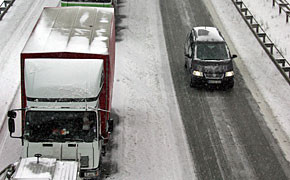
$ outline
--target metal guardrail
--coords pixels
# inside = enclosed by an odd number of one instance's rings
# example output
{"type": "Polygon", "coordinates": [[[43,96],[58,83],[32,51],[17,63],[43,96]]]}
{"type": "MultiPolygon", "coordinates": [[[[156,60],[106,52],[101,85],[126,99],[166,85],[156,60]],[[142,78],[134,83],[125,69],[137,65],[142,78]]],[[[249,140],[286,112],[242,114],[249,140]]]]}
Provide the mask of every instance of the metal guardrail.
{"type": "Polygon", "coordinates": [[[2,20],[3,16],[6,14],[9,9],[13,4],[15,0],[5,0],[1,3],[0,8],[0,20],[2,20]]]}
{"type": "Polygon", "coordinates": [[[275,45],[271,40],[264,30],[254,17],[242,0],[232,0],[232,1],[239,12],[242,16],[244,20],[255,36],[258,41],[272,61],[278,69],[290,86],[290,66],[289,62],[278,49],[275,45]]]}
{"type": "Polygon", "coordinates": [[[286,15],[286,23],[290,22],[289,21],[290,13],[290,5],[288,1],[286,0],[273,0],[272,3],[273,7],[274,7],[276,3],[279,7],[279,13],[280,15],[282,11],[284,11],[286,15]]]}

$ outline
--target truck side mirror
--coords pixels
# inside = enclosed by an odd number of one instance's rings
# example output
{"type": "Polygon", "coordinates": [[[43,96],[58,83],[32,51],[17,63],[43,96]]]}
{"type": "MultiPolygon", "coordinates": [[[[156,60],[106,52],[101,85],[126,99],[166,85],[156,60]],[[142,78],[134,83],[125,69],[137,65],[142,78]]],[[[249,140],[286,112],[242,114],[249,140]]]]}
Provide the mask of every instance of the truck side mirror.
{"type": "Polygon", "coordinates": [[[10,134],[14,133],[15,131],[15,123],[14,119],[10,117],[8,120],[8,126],[10,134]]]}
{"type": "Polygon", "coordinates": [[[100,133],[99,138],[99,140],[105,140],[105,136],[104,138],[100,133]]]}
{"type": "Polygon", "coordinates": [[[16,114],[17,115],[15,111],[11,110],[9,111],[8,112],[8,117],[10,118],[14,118],[12,119],[16,118],[16,114]]]}
{"type": "Polygon", "coordinates": [[[190,58],[192,57],[188,54],[186,54],[184,55],[188,58],[190,58]]]}
{"type": "Polygon", "coordinates": [[[16,117],[17,113],[14,111],[21,110],[26,110],[24,109],[16,109],[12,110],[8,111],[8,112],[7,116],[9,117],[8,122],[8,128],[10,133],[10,137],[13,138],[18,138],[23,139],[23,136],[18,137],[14,136],[12,136],[12,133],[16,132],[15,131],[15,120],[14,120],[16,117]]]}
{"type": "Polygon", "coordinates": [[[234,54],[232,55],[232,59],[237,58],[237,56],[238,55],[234,54]]]}

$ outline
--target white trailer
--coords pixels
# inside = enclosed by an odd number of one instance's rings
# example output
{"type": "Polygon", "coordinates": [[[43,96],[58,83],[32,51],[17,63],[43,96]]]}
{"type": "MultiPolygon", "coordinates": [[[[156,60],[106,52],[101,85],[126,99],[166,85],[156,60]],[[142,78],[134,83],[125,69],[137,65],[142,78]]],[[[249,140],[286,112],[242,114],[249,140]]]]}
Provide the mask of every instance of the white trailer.
{"type": "Polygon", "coordinates": [[[62,161],[52,158],[31,157],[27,158],[22,158],[17,162],[8,166],[4,170],[0,172],[0,179],[3,180],[79,180],[79,169],[78,162],[74,161],[62,161]]]}

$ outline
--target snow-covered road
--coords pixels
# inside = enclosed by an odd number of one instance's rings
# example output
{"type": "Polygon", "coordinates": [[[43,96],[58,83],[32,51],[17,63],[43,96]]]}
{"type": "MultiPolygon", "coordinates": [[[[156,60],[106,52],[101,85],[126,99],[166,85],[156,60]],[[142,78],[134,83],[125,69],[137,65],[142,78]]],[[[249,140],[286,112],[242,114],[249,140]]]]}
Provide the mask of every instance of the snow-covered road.
{"type": "MultiPolygon", "coordinates": [[[[114,85],[113,104],[114,110],[119,117],[119,121],[114,133],[114,145],[112,151],[112,161],[117,165],[117,171],[110,175],[107,179],[195,179],[194,166],[190,156],[178,107],[172,83],[165,45],[159,8],[159,1],[153,0],[142,1],[138,0],[119,0],[119,18],[116,55],[116,72],[114,85]]],[[[288,160],[290,156],[289,140],[290,134],[290,111],[288,110],[290,105],[289,86],[259,45],[233,5],[231,1],[217,0],[204,0],[217,24],[241,58],[241,61],[236,61],[237,66],[241,72],[246,83],[257,101],[269,127],[281,146],[288,160]]],[[[8,109],[19,106],[19,62],[20,53],[41,12],[43,6],[58,6],[59,0],[28,0],[24,1],[16,0],[14,5],[0,22],[0,88],[0,169],[17,159],[20,155],[21,144],[19,140],[11,140],[8,136],[6,121],[6,114],[8,109]]],[[[289,42],[284,40],[289,38],[289,25],[281,23],[270,25],[282,18],[276,14],[272,15],[270,19],[263,19],[263,14],[271,14],[274,8],[266,8],[266,4],[272,5],[270,0],[258,0],[254,1],[244,0],[252,12],[264,12],[258,17],[267,25],[270,34],[288,57],[289,42]],[[271,31],[280,33],[272,35],[271,31]]]]}
{"type": "MultiPolygon", "coordinates": [[[[287,95],[290,91],[290,87],[258,42],[234,6],[233,1],[213,0],[207,0],[205,1],[211,12],[217,14],[213,16],[218,24],[219,28],[227,34],[228,41],[234,47],[241,58],[241,61],[235,61],[237,66],[241,72],[246,83],[257,102],[267,124],[283,151],[287,160],[290,161],[290,143],[289,139],[290,135],[290,111],[288,110],[290,105],[290,97],[287,95]]],[[[267,34],[276,41],[277,45],[285,50],[285,52],[289,51],[290,47],[287,35],[289,36],[288,24],[280,19],[283,18],[285,21],[285,15],[276,15],[280,12],[272,6],[270,0],[259,0],[253,1],[245,0],[246,5],[249,6],[249,10],[268,27],[267,34]],[[271,19],[267,16],[272,13],[271,19]]]]}
{"type": "Polygon", "coordinates": [[[117,174],[112,175],[112,179],[141,179],[145,180],[150,179],[194,179],[193,168],[180,116],[172,83],[165,45],[159,9],[159,1],[138,1],[122,1],[125,6],[119,9],[119,13],[123,18],[119,26],[126,27],[118,33],[120,40],[117,44],[116,77],[114,87],[113,102],[113,106],[120,119],[116,129],[117,133],[114,140],[118,144],[117,148],[113,149],[113,161],[116,161],[119,166],[117,174]]]}

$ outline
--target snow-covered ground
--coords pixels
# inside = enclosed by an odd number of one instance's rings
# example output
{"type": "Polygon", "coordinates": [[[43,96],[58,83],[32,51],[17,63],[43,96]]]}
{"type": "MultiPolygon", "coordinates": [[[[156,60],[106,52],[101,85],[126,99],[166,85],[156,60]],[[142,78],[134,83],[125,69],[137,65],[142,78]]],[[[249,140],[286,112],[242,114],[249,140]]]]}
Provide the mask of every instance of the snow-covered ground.
{"type": "Polygon", "coordinates": [[[252,13],[262,27],[270,37],[273,42],[278,45],[278,48],[283,54],[286,59],[290,60],[290,35],[289,31],[290,27],[290,22],[286,24],[286,16],[284,11],[282,11],[280,15],[279,12],[279,8],[277,4],[276,3],[274,7],[272,6],[273,0],[254,0],[256,1],[248,0],[243,0],[243,1],[252,13]],[[260,7],[261,8],[256,8],[256,7],[260,7]]]}
{"type": "Polygon", "coordinates": [[[169,67],[162,28],[161,16],[159,10],[159,2],[154,0],[141,1],[135,0],[125,1],[124,7],[119,9],[119,14],[127,16],[122,21],[121,26],[126,27],[121,33],[121,41],[117,43],[116,77],[114,86],[113,103],[113,107],[119,116],[120,121],[116,129],[118,135],[114,138],[118,145],[113,151],[113,161],[116,161],[119,166],[118,173],[113,175],[110,179],[124,179],[128,180],[143,179],[162,179],[167,180],[172,179],[194,179],[192,162],[188,149],[176,99],[169,67]]]}
{"type": "MultiPolygon", "coordinates": [[[[193,163],[191,161],[174,91],[171,80],[165,45],[159,8],[159,1],[153,0],[125,0],[120,9],[120,14],[124,15],[121,25],[126,28],[120,31],[121,35],[116,47],[116,70],[113,99],[113,109],[119,117],[119,123],[116,127],[114,141],[117,145],[113,146],[112,159],[118,166],[118,171],[108,177],[110,179],[195,179],[193,163]]],[[[226,36],[229,43],[240,57],[236,63],[252,93],[258,102],[267,123],[283,149],[288,160],[290,156],[288,143],[290,135],[290,111],[288,110],[290,105],[289,86],[280,74],[258,43],[251,32],[245,24],[230,0],[204,0],[214,15],[213,19],[226,36]],[[284,131],[275,131],[281,127],[284,131]]],[[[10,106],[17,107],[19,103],[19,55],[41,11],[43,6],[54,6],[58,5],[58,0],[28,0],[22,1],[16,0],[14,5],[0,22],[0,89],[0,128],[2,133],[7,128],[6,121],[6,113],[10,106]],[[14,95],[18,95],[15,101],[14,95]]],[[[267,19],[257,13],[269,31],[267,32],[279,47],[289,56],[289,39],[289,24],[285,24],[285,15],[278,15],[278,10],[271,7],[271,0],[258,0],[252,1],[244,0],[254,14],[258,11],[265,15],[276,13],[267,19]],[[277,23],[281,17],[284,21],[281,23],[277,23]],[[271,30],[278,25],[278,29],[271,30]],[[266,8],[267,3],[270,8],[266,8]],[[285,46],[282,42],[287,42],[285,46]]],[[[0,169],[20,156],[21,142],[12,140],[6,134],[0,133],[0,169]]]]}
{"type": "MultiPolygon", "coordinates": [[[[60,0],[52,0],[48,1],[44,0],[30,0],[22,1],[16,0],[15,2],[8,12],[0,22],[0,86],[0,156],[0,169],[19,158],[21,151],[21,141],[18,139],[13,139],[9,138],[6,118],[7,112],[11,107],[16,108],[20,107],[19,85],[20,83],[20,54],[41,12],[43,7],[52,6],[57,6],[60,0]]],[[[19,127],[16,131],[20,132],[19,127]]]]}

